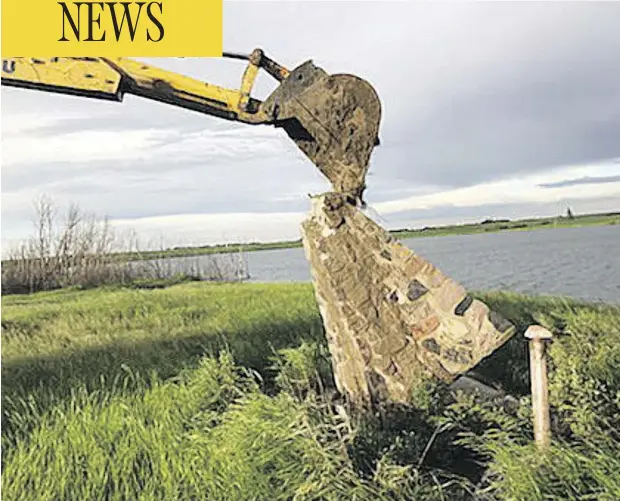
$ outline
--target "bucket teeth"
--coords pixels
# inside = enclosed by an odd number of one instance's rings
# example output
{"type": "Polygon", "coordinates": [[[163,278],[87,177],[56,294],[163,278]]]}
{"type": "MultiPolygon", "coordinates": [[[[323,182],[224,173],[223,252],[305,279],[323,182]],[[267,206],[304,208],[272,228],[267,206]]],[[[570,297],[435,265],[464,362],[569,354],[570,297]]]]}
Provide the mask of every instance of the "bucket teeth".
{"type": "Polygon", "coordinates": [[[319,169],[327,177],[336,192],[349,193],[360,198],[365,186],[365,180],[372,151],[378,143],[378,132],[381,115],[381,103],[374,89],[368,82],[355,76],[346,74],[329,75],[309,61],[296,68],[281,85],[264,103],[264,110],[273,118],[275,126],[282,127],[301,150],[319,169]]]}

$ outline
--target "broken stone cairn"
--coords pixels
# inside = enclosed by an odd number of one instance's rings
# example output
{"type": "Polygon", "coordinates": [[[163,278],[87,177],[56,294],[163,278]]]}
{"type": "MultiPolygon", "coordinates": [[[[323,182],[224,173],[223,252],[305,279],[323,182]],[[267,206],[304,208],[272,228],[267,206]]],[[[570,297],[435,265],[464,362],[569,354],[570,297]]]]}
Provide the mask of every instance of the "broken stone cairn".
{"type": "Polygon", "coordinates": [[[464,374],[502,345],[514,334],[514,326],[484,304],[468,295],[464,287],[449,278],[433,265],[400,243],[339,193],[327,193],[313,197],[311,213],[302,224],[302,238],[306,256],[310,263],[315,293],[327,335],[338,390],[355,403],[361,404],[379,400],[407,403],[417,384],[430,376],[449,383],[464,374]]]}

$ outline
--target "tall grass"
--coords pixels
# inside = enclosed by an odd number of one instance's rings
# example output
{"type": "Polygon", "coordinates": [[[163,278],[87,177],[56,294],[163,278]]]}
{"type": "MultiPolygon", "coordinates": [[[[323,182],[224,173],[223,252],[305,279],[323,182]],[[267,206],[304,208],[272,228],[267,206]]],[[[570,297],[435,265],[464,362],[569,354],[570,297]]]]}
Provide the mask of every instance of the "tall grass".
{"type": "MultiPolygon", "coordinates": [[[[527,298],[510,294],[487,294],[482,296],[491,305],[499,308],[513,318],[519,318],[522,325],[534,320],[555,332],[555,339],[550,349],[550,402],[553,418],[552,423],[554,440],[548,455],[541,455],[532,444],[531,409],[528,396],[524,393],[521,411],[512,416],[465,401],[451,407],[452,417],[460,413],[459,421],[462,426],[458,441],[488,459],[488,491],[498,499],[533,500],[605,500],[620,499],[620,343],[620,306],[591,305],[563,299],[545,298],[527,298]]],[[[516,351],[516,340],[512,340],[494,363],[505,363],[516,351]]],[[[519,381],[515,387],[523,392],[523,384],[519,381]]]]}
{"type": "Polygon", "coordinates": [[[352,411],[335,391],[319,315],[310,285],[212,284],[195,283],[153,291],[111,287],[86,291],[67,290],[2,298],[3,383],[2,478],[5,499],[208,500],[335,500],[344,499],[375,500],[504,499],[509,500],[620,499],[620,487],[617,473],[620,327],[620,308],[498,293],[478,295],[519,325],[518,335],[477,369],[480,377],[494,382],[523,401],[516,413],[451,394],[443,384],[433,384],[416,396],[415,407],[386,406],[366,415],[352,411]],[[551,391],[554,414],[554,443],[549,457],[540,457],[532,444],[525,345],[521,334],[533,319],[551,328],[557,335],[551,350],[551,391]]]}

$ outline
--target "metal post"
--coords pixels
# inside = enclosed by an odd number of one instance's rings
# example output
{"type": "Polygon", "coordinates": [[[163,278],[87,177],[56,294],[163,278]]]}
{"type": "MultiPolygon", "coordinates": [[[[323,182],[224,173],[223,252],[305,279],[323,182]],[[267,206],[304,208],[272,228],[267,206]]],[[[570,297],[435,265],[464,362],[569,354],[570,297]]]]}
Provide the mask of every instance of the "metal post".
{"type": "Polygon", "coordinates": [[[534,431],[535,440],[540,451],[544,451],[550,446],[550,415],[548,399],[548,385],[546,359],[545,355],[546,349],[546,342],[552,339],[552,333],[541,326],[533,325],[528,328],[524,336],[529,339],[530,368],[534,431]]]}

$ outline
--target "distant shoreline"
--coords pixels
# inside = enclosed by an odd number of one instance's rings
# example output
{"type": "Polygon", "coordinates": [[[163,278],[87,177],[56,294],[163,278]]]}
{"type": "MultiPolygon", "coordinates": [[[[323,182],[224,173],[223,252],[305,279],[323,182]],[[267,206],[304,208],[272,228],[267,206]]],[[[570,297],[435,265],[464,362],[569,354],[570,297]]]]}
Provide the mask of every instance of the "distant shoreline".
{"type": "MultiPolygon", "coordinates": [[[[620,212],[577,215],[570,218],[566,216],[558,217],[533,218],[514,220],[503,219],[487,220],[477,223],[431,227],[413,230],[409,229],[403,229],[389,230],[396,239],[402,240],[412,238],[457,235],[469,235],[485,233],[496,233],[510,231],[530,231],[540,229],[564,228],[594,226],[620,225],[620,212]]],[[[301,240],[260,243],[244,243],[195,247],[188,247],[168,249],[161,251],[146,251],[138,253],[128,253],[118,254],[120,260],[142,260],[197,256],[202,255],[242,252],[252,252],[266,250],[298,248],[302,246],[301,240]]]]}

